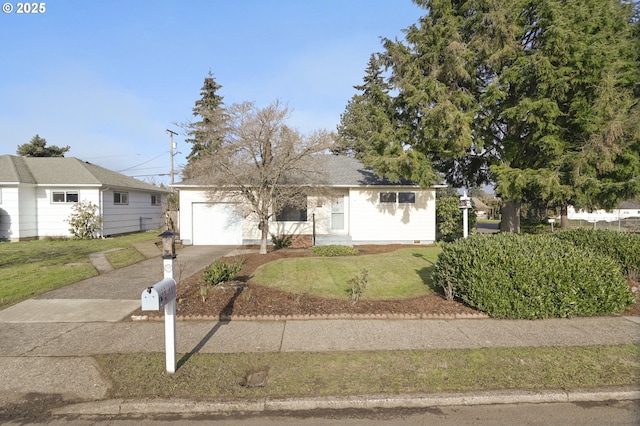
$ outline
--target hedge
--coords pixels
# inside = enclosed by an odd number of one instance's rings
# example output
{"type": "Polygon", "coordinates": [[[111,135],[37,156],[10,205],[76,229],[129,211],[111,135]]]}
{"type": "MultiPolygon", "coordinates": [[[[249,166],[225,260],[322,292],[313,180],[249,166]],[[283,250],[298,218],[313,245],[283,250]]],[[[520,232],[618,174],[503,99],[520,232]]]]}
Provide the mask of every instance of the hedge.
{"type": "Polygon", "coordinates": [[[433,271],[433,278],[452,298],[456,298],[496,318],[519,318],[534,319],[539,318],[605,315],[624,311],[635,299],[620,271],[618,264],[610,257],[597,253],[593,250],[583,250],[571,243],[547,234],[539,235],[521,235],[507,233],[495,235],[475,235],[467,239],[460,239],[444,246],[433,271]]]}
{"type": "Polygon", "coordinates": [[[594,250],[601,254],[605,254],[609,256],[619,264],[623,274],[630,274],[636,272],[640,272],[640,235],[626,232],[620,232],[604,230],[574,229],[553,233],[555,237],[572,243],[583,250],[594,250]]]}

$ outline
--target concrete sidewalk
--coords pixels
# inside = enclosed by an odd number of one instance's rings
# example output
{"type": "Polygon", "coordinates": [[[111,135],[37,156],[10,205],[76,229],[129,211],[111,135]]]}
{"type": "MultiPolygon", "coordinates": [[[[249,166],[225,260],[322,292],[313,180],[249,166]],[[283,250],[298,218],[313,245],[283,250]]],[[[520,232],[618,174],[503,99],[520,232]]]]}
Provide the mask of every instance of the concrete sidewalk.
{"type": "MultiPolygon", "coordinates": [[[[124,322],[139,305],[142,290],[162,277],[160,254],[148,246],[150,259],[43,295],[0,311],[0,404],[14,403],[30,393],[61,394],[65,400],[84,400],[89,402],[60,409],[57,413],[93,414],[134,413],[173,413],[240,410],[297,409],[390,406],[431,406],[464,403],[550,402],[574,400],[640,399],[640,389],[595,390],[591,392],[570,393],[565,391],[484,393],[480,395],[430,395],[421,397],[396,395],[388,398],[373,396],[276,401],[267,401],[247,405],[240,401],[228,404],[206,404],[181,401],[104,401],[109,386],[91,357],[95,354],[164,352],[164,323],[155,321],[124,322]]],[[[538,321],[478,319],[351,319],[244,321],[179,321],[177,325],[178,362],[183,354],[203,353],[388,350],[538,346],[566,346],[640,344],[640,317],[599,317],[595,318],[556,319],[538,321]]],[[[233,252],[233,247],[190,247],[179,250],[178,260],[189,273],[195,273],[216,258],[233,252]]]]}

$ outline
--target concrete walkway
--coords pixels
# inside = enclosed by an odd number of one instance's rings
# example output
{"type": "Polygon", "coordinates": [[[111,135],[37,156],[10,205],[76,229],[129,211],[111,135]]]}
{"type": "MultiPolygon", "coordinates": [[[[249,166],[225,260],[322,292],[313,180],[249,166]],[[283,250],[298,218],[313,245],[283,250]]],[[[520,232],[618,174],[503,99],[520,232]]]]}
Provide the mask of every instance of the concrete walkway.
{"type": "MultiPolygon", "coordinates": [[[[394,395],[390,398],[369,396],[329,399],[296,399],[245,404],[241,401],[224,404],[177,401],[104,401],[109,386],[91,357],[95,354],[164,352],[164,323],[155,321],[131,322],[128,317],[140,306],[140,295],[143,289],[162,278],[160,250],[146,245],[148,259],[126,268],[110,272],[17,304],[0,312],[0,404],[15,403],[29,393],[58,393],[66,400],[83,400],[89,402],[60,409],[57,413],[89,414],[138,413],[175,413],[211,411],[286,409],[309,409],[329,406],[334,408],[387,406],[427,406],[475,403],[546,402],[580,400],[640,399],[640,389],[593,390],[574,393],[564,391],[495,393],[415,396],[394,395]]],[[[538,321],[478,319],[354,319],[247,321],[179,321],[177,325],[178,354],[204,353],[387,350],[539,346],[564,346],[640,344],[640,317],[600,317],[596,318],[555,319],[538,321]]],[[[234,247],[198,247],[188,246],[178,251],[178,265],[186,276],[198,271],[218,257],[231,253],[234,247]]]]}

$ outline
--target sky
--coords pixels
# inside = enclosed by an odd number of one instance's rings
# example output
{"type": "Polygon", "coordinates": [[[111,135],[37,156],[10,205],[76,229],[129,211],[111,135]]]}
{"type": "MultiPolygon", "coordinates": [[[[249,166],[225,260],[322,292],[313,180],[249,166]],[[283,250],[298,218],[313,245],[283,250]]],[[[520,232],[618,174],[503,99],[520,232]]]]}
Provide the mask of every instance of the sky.
{"type": "Polygon", "coordinates": [[[179,170],[191,148],[178,124],[193,120],[192,111],[208,72],[212,72],[227,105],[250,101],[262,108],[279,99],[293,111],[288,124],[304,133],[320,129],[335,130],[349,99],[357,92],[352,86],[361,84],[370,54],[383,51],[381,38],[403,39],[403,30],[418,21],[425,11],[408,0],[55,0],[42,2],[44,12],[17,14],[18,1],[3,1],[0,23],[0,154],[16,155],[17,146],[28,142],[37,134],[51,145],[72,147],[64,156],[78,158],[145,181],[168,184],[171,162],[169,129],[179,133],[174,137],[177,147],[174,153],[175,181],[180,181],[179,170]]]}

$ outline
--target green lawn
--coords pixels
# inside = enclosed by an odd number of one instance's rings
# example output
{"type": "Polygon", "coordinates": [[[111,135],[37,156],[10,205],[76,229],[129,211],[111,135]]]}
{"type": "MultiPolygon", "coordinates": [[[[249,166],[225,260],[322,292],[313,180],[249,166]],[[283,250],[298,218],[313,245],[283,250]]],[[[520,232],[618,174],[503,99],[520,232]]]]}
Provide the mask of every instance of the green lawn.
{"type": "Polygon", "coordinates": [[[334,257],[315,257],[280,259],[262,266],[255,271],[253,280],[258,283],[295,293],[305,293],[322,296],[348,299],[350,286],[347,282],[352,278],[360,275],[363,270],[368,270],[368,282],[362,296],[362,300],[371,300],[412,297],[432,292],[434,288],[430,275],[441,249],[436,246],[418,247],[400,249],[389,253],[372,255],[334,257]]]}
{"type": "Polygon", "coordinates": [[[97,275],[96,271],[89,261],[89,254],[114,248],[124,248],[124,253],[115,252],[109,255],[115,260],[116,267],[121,267],[144,259],[130,244],[136,242],[157,239],[158,230],[132,234],[114,238],[87,240],[43,240],[8,243],[0,243],[0,309],[19,302],[33,296],[97,275]]]}

